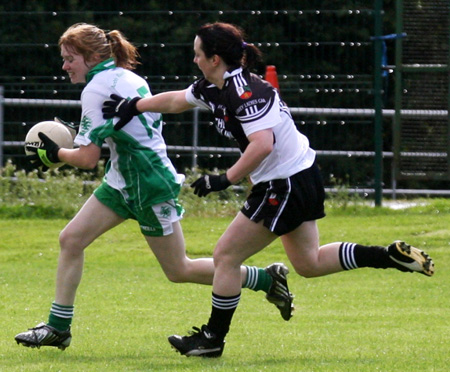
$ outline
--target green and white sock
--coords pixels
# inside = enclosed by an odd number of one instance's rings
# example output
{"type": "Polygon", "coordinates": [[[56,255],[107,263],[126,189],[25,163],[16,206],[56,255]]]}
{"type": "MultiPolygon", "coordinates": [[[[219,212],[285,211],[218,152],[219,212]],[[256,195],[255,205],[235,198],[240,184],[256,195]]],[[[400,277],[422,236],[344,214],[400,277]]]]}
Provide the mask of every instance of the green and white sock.
{"type": "Polygon", "coordinates": [[[257,291],[262,290],[267,293],[268,292],[273,281],[271,276],[264,270],[266,269],[259,268],[255,266],[245,266],[247,269],[247,275],[246,280],[242,288],[248,288],[257,291]]]}
{"type": "Polygon", "coordinates": [[[74,306],[70,306],[60,305],[53,302],[51,307],[49,316],[48,325],[52,326],[58,330],[63,331],[67,330],[70,326],[74,315],[74,306]]]}

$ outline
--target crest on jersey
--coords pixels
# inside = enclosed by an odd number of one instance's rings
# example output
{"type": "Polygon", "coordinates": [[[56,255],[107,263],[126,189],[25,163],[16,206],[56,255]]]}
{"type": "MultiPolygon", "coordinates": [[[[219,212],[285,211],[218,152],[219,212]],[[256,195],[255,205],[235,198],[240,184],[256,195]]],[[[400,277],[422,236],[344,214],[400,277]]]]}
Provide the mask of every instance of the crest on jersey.
{"type": "Polygon", "coordinates": [[[237,91],[240,98],[243,99],[248,99],[252,96],[252,92],[249,86],[247,85],[245,86],[241,86],[237,87],[237,91]]]}

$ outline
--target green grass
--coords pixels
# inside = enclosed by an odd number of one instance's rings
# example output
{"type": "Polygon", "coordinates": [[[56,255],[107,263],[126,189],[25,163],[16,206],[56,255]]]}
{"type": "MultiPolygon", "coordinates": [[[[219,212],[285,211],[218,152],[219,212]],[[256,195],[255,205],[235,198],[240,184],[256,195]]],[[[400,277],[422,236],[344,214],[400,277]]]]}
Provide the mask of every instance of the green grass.
{"type": "MultiPolygon", "coordinates": [[[[450,229],[450,201],[438,200],[425,206],[399,211],[364,207],[328,208],[329,216],[319,222],[322,243],[341,240],[385,245],[398,238],[426,249],[436,263],[436,273],[433,278],[391,270],[362,269],[314,279],[306,279],[290,273],[290,288],[295,294],[296,313],[290,322],[283,321],[274,306],[265,301],[263,293],[244,290],[222,358],[213,360],[182,357],[171,350],[166,337],[175,333],[185,334],[191,326],[204,324],[209,316],[211,287],[168,282],[132,220],[128,221],[100,238],[87,249],[84,276],[78,292],[71,347],[63,352],[53,348],[30,349],[15,344],[14,335],[46,319],[54,294],[54,281],[58,249],[58,235],[67,219],[0,219],[0,371],[191,371],[318,371],[342,372],[355,371],[448,371],[448,352],[450,348],[450,229]]],[[[186,217],[183,222],[189,254],[193,256],[210,256],[215,243],[232,218],[228,217],[186,217]]],[[[263,266],[276,261],[287,261],[280,242],[276,242],[249,260],[248,264],[263,266]]]]}

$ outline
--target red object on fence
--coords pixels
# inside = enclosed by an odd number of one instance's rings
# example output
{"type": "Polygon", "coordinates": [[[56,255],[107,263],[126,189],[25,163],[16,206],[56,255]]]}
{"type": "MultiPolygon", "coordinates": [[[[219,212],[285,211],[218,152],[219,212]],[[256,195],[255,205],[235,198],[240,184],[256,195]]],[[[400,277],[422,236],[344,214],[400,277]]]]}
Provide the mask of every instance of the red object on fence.
{"type": "Polygon", "coordinates": [[[266,66],[265,80],[267,81],[275,88],[280,92],[279,84],[278,79],[276,68],[274,65],[270,65],[266,66]]]}

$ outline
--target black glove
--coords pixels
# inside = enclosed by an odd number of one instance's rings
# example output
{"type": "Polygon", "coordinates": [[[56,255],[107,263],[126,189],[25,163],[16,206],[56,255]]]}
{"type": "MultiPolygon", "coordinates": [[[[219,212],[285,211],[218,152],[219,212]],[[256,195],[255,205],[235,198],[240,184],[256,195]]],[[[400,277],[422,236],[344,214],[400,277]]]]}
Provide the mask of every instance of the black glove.
{"type": "Polygon", "coordinates": [[[199,178],[190,185],[194,189],[194,193],[200,197],[206,196],[213,191],[220,191],[225,189],[231,185],[231,183],[228,179],[225,172],[224,174],[218,175],[205,175],[199,178]]]}
{"type": "Polygon", "coordinates": [[[104,101],[102,110],[104,119],[111,119],[116,116],[121,119],[114,125],[114,130],[120,130],[124,126],[135,116],[136,116],[142,113],[137,110],[136,106],[137,102],[142,98],[140,97],[135,97],[128,101],[127,99],[115,94],[110,95],[111,101],[104,101]]]}
{"type": "Polygon", "coordinates": [[[25,156],[31,168],[37,168],[41,166],[43,171],[47,170],[55,164],[61,162],[58,156],[58,152],[60,148],[56,143],[43,133],[39,131],[38,135],[42,142],[43,142],[42,147],[38,148],[32,147],[27,147],[28,151],[34,152],[34,154],[25,156]]]}
{"type": "Polygon", "coordinates": [[[79,124],[76,124],[72,122],[69,122],[65,121],[58,117],[54,117],[54,121],[62,124],[68,128],[74,140],[78,132],[79,126],[79,124]]]}

